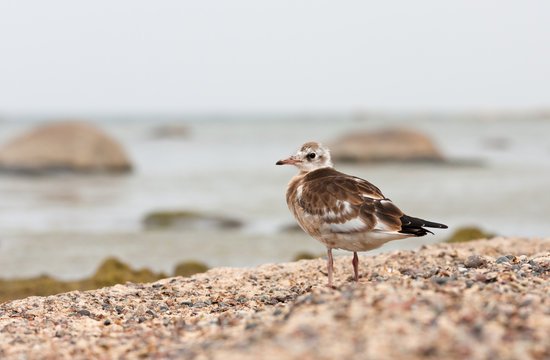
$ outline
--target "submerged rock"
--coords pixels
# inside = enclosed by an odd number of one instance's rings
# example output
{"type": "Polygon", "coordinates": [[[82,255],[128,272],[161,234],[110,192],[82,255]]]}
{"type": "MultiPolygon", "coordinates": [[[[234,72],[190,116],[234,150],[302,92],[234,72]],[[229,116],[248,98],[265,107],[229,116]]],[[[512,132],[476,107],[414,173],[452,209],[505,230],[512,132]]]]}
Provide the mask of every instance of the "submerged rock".
{"type": "Polygon", "coordinates": [[[443,157],[432,140],[425,135],[415,131],[404,129],[387,129],[378,131],[366,132],[360,132],[348,135],[341,138],[335,143],[331,145],[331,150],[333,160],[340,162],[377,162],[410,161],[439,162],[444,161],[443,157]]]}
{"type": "Polygon", "coordinates": [[[324,256],[322,255],[316,255],[309,252],[299,252],[293,257],[292,261],[307,260],[315,259],[324,256]]]}
{"type": "Polygon", "coordinates": [[[157,127],[152,130],[152,137],[159,139],[176,139],[185,138],[189,137],[190,132],[188,126],[179,124],[164,124],[166,125],[161,125],[157,127]]]}
{"type": "Polygon", "coordinates": [[[148,214],[143,220],[143,224],[146,230],[177,230],[184,229],[188,230],[219,229],[233,229],[242,227],[243,223],[236,219],[213,215],[203,214],[191,211],[158,211],[148,214]]]}
{"type": "Polygon", "coordinates": [[[474,240],[483,239],[494,237],[493,234],[486,233],[480,229],[476,227],[464,227],[456,230],[445,242],[451,243],[455,243],[466,242],[474,240]]]}
{"type": "Polygon", "coordinates": [[[102,172],[127,172],[131,170],[132,166],[122,147],[106,134],[94,126],[85,123],[69,121],[44,125],[12,141],[0,148],[0,171],[28,174],[40,174],[54,172],[81,172],[85,173],[102,172]]]}

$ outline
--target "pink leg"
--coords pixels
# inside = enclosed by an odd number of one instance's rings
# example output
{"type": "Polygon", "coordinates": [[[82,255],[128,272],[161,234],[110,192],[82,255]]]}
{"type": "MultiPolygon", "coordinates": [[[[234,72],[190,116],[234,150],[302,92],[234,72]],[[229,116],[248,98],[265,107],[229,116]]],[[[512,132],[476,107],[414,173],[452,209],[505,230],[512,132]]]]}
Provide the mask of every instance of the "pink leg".
{"type": "Polygon", "coordinates": [[[353,258],[352,262],[354,270],[354,280],[357,282],[359,278],[358,269],[358,264],[359,262],[357,252],[354,252],[353,258]]]}
{"type": "Polygon", "coordinates": [[[327,262],[328,282],[328,286],[332,288],[333,286],[332,282],[333,264],[332,250],[331,248],[327,248],[327,255],[328,253],[327,262]]]}

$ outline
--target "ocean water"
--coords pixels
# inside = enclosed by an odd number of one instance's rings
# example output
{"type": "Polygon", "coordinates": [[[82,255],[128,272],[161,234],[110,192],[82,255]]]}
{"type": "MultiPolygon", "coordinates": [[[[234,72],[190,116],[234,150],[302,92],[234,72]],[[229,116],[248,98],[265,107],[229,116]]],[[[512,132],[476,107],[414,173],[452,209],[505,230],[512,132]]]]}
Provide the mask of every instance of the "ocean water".
{"type": "MultiPolygon", "coordinates": [[[[284,196],[286,184],[296,172],[295,168],[274,166],[276,161],[292,154],[304,142],[314,140],[330,143],[349,132],[390,127],[404,127],[418,130],[431,136],[443,154],[452,161],[448,164],[407,164],[335,165],[338,169],[364,178],[374,183],[405,212],[412,215],[448,224],[452,229],[428,237],[390,242],[377,251],[414,248],[423,244],[442,241],[457,227],[473,224],[499,236],[550,237],[550,120],[522,118],[489,119],[454,116],[395,116],[359,118],[340,116],[204,117],[94,118],[94,122],[122,144],[135,166],[133,174],[116,176],[65,175],[30,177],[0,176],[0,277],[23,277],[46,273],[65,279],[75,279],[90,275],[106,256],[116,256],[136,267],[145,266],[170,273],[177,262],[190,259],[202,261],[211,266],[254,266],[262,263],[288,261],[301,250],[322,254],[324,247],[303,233],[281,232],[281,228],[294,222],[286,206],[284,196]],[[142,219],[148,212],[166,209],[197,211],[240,219],[245,225],[243,229],[165,232],[147,232],[142,229],[142,219]],[[187,126],[189,135],[183,138],[162,139],[152,136],[157,126],[177,124],[187,126]]],[[[0,145],[38,125],[40,119],[10,119],[0,123],[0,145]]]]}

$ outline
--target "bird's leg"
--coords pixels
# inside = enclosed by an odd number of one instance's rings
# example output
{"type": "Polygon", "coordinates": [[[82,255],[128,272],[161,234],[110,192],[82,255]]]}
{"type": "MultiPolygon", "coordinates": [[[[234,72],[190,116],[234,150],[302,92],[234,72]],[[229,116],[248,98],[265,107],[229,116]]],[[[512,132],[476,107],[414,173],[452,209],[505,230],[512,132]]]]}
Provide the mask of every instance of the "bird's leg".
{"type": "Polygon", "coordinates": [[[327,255],[328,255],[327,259],[327,263],[328,281],[328,287],[333,287],[332,283],[333,263],[332,250],[331,248],[327,248],[327,255]]]}
{"type": "Polygon", "coordinates": [[[357,283],[359,278],[358,269],[358,264],[359,262],[357,252],[354,252],[353,258],[352,262],[354,271],[354,279],[357,283]]]}

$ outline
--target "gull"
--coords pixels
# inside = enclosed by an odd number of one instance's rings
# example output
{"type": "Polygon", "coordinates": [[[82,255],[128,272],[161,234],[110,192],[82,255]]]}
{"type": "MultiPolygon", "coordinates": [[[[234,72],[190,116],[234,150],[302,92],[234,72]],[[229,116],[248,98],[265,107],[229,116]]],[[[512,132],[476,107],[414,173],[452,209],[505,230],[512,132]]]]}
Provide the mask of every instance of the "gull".
{"type": "Polygon", "coordinates": [[[435,228],[446,229],[446,225],[406,215],[374,185],[363,179],[340,172],[333,168],[329,148],[317,142],[309,142],[302,145],[296,154],[286,159],[277,161],[275,165],[294,165],[301,171],[292,178],[287,187],[286,196],[287,205],[302,229],[308,234],[326,246],[328,258],[327,262],[328,286],[332,287],[333,262],[332,249],[341,249],[353,252],[354,281],[359,281],[357,251],[366,251],[378,248],[388,241],[412,237],[420,237],[432,232],[425,228],[435,228]]]}

